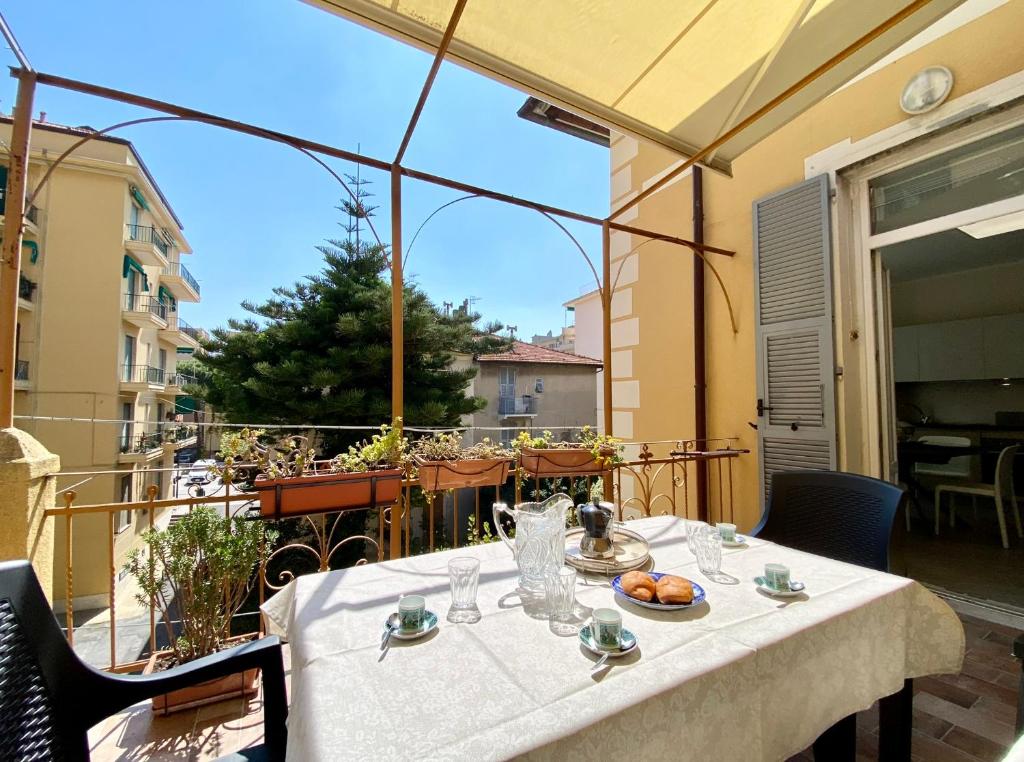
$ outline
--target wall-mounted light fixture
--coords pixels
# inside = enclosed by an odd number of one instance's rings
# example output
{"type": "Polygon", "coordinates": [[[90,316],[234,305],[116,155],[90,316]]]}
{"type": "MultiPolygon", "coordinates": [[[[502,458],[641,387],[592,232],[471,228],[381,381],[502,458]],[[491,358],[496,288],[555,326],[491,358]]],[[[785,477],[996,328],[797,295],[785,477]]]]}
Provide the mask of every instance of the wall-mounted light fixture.
{"type": "Polygon", "coordinates": [[[949,95],[952,89],[954,80],[952,72],[946,66],[930,66],[915,74],[907,83],[902,90],[899,101],[901,109],[906,113],[912,115],[919,115],[930,111],[941,105],[949,95]]]}

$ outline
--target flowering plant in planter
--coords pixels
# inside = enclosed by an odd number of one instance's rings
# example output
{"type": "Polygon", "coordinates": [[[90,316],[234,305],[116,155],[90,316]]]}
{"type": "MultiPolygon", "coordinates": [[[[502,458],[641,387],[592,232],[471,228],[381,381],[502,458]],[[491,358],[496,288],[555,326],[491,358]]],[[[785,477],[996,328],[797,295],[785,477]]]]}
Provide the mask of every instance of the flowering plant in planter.
{"type": "Polygon", "coordinates": [[[545,431],[538,437],[524,431],[519,434],[513,443],[523,470],[533,476],[550,477],[596,473],[607,470],[610,466],[621,461],[621,440],[598,432],[590,426],[583,426],[575,440],[558,441],[554,439],[551,431],[545,431]]]}
{"type": "Polygon", "coordinates": [[[412,457],[418,469],[418,477],[422,488],[428,492],[433,492],[465,487],[498,486],[504,483],[507,478],[514,455],[512,451],[485,438],[480,442],[466,447],[462,447],[462,436],[459,432],[439,433],[419,439],[412,446],[412,457]]]}

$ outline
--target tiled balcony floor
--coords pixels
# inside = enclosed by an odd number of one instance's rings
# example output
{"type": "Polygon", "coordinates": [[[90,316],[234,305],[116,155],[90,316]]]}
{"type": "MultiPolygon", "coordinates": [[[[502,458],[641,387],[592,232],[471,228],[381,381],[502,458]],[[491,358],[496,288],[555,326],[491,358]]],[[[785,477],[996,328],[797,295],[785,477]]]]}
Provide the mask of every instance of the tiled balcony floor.
{"type": "MultiPolygon", "coordinates": [[[[993,762],[1002,759],[1012,741],[1020,667],[1010,655],[1011,640],[1017,633],[1011,628],[961,614],[967,637],[967,651],[963,670],[959,675],[922,678],[915,682],[913,747],[913,759],[928,762],[993,762]]],[[[102,762],[117,760],[173,760],[178,761],[211,760],[259,742],[262,737],[262,701],[259,695],[248,701],[237,699],[165,717],[155,716],[146,702],[128,709],[95,728],[90,734],[93,761],[102,762]]],[[[877,760],[878,720],[877,707],[858,715],[858,760],[877,760]]],[[[793,760],[812,760],[810,752],[804,752],[793,760]]],[[[288,670],[288,648],[284,651],[288,670]]]]}

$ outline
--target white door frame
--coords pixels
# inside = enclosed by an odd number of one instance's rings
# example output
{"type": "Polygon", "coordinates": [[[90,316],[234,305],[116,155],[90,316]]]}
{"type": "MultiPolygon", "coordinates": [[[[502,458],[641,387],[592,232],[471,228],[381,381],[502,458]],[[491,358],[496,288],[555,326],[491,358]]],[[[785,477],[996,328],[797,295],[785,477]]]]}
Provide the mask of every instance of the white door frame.
{"type": "MultiPolygon", "coordinates": [[[[935,133],[923,136],[910,120],[885,131],[889,138],[900,134],[907,142],[894,144],[874,136],[815,155],[804,162],[808,173],[828,171],[837,193],[832,208],[834,265],[833,274],[835,330],[838,469],[892,479],[895,460],[891,436],[895,424],[891,392],[886,380],[891,378],[891,340],[886,319],[889,305],[881,305],[883,276],[873,259],[873,252],[878,248],[1024,209],[1024,196],[1018,196],[872,236],[867,185],[871,179],[1024,123],[1024,104],[972,116],[965,124],[943,128],[937,123],[935,133]],[[864,145],[874,145],[883,152],[865,158],[864,145]]],[[[1024,95],[1024,80],[1015,75],[1018,95],[1024,95]]]]}

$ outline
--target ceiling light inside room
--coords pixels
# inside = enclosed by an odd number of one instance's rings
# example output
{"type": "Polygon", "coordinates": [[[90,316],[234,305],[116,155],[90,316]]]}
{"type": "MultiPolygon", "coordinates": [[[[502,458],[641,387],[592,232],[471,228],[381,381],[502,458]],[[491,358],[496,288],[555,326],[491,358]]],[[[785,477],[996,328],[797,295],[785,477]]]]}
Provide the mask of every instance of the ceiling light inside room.
{"type": "Polygon", "coordinates": [[[1024,210],[1015,212],[959,227],[958,229],[976,239],[980,239],[1024,229],[1024,210]]]}

